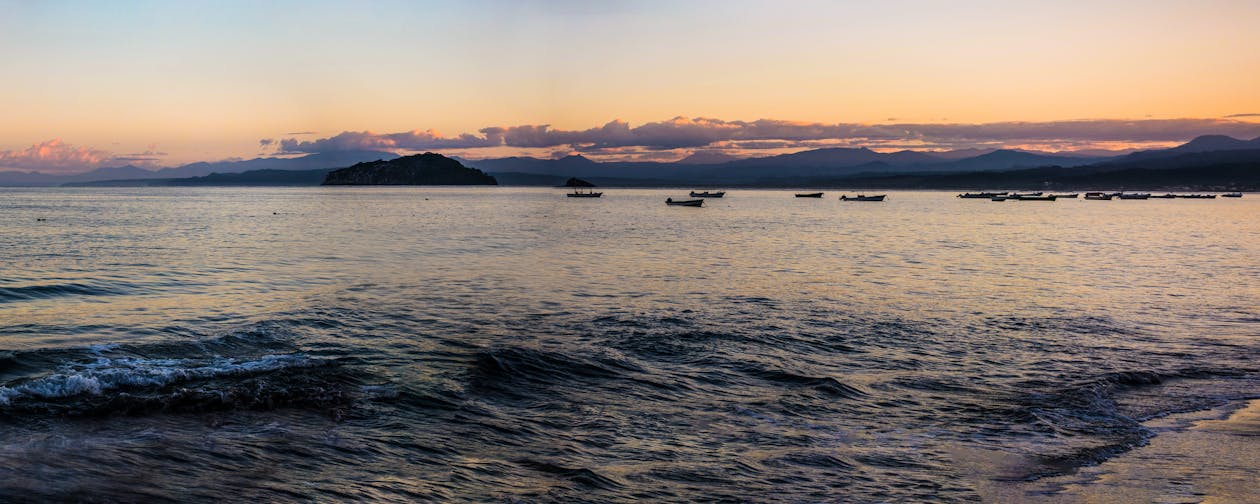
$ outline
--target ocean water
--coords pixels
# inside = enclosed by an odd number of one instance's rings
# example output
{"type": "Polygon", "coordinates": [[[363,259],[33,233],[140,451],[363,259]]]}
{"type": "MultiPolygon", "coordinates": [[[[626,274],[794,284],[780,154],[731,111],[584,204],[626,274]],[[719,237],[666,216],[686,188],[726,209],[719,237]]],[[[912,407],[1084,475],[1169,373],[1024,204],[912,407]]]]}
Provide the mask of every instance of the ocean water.
{"type": "Polygon", "coordinates": [[[1142,421],[1260,396],[1260,196],[1209,200],[1002,202],[961,200],[946,192],[894,192],[881,204],[792,198],[791,192],[740,190],[698,208],[666,207],[662,200],[687,190],[608,189],[602,199],[566,199],[560,190],[513,188],[338,188],[1,189],[0,206],[0,500],[165,501],[265,500],[494,501],[971,502],[979,485],[1062,474],[1142,446],[1154,434],[1142,421]]]}

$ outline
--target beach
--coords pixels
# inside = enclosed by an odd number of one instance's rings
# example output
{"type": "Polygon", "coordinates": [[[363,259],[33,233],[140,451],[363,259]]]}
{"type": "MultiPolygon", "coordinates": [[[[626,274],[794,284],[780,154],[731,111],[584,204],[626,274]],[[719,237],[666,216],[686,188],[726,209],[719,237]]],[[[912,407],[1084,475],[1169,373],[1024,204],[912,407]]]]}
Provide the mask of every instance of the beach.
{"type": "Polygon", "coordinates": [[[999,481],[977,486],[985,502],[1036,502],[1060,504],[1085,504],[1126,502],[1218,504],[1260,502],[1260,488],[1257,484],[1255,468],[1260,466],[1260,400],[1232,402],[1214,409],[1170,415],[1144,423],[1154,434],[1147,444],[1093,466],[1082,467],[1071,474],[1021,482],[999,481]]]}

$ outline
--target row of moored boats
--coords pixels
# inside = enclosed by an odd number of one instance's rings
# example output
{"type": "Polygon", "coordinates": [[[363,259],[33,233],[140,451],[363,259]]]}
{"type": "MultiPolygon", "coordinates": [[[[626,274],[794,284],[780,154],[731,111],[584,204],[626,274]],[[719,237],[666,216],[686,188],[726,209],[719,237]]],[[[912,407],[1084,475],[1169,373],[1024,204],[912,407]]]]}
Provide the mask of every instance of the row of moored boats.
{"type": "MultiPolygon", "coordinates": [[[[1022,201],[1054,201],[1058,199],[1073,199],[1079,197],[1080,193],[1047,194],[1040,192],[1019,193],[1015,192],[977,192],[977,193],[961,193],[957,197],[967,199],[988,199],[994,201],[1005,201],[1009,200],[1022,201]]],[[[1217,194],[1180,194],[1168,193],[1160,195],[1153,195],[1149,193],[1115,192],[1086,192],[1083,199],[1088,200],[1110,200],[1114,199],[1127,200],[1168,199],[1215,199],[1217,194]]],[[[1243,196],[1241,192],[1220,194],[1221,197],[1239,198],[1243,196]]]]}
{"type": "MultiPolygon", "coordinates": [[[[1047,194],[1043,192],[977,192],[957,194],[957,198],[972,199],[988,199],[994,201],[1055,201],[1059,199],[1074,199],[1080,197],[1081,193],[1055,193],[1047,194]]],[[[1109,200],[1113,199],[1130,200],[1161,199],[1215,199],[1217,194],[1180,194],[1168,193],[1161,195],[1154,195],[1147,193],[1110,192],[1086,192],[1083,199],[1090,200],[1109,200]]],[[[725,196],[726,191],[691,191],[688,199],[680,199],[666,198],[666,205],[677,206],[702,207],[706,198],[721,198],[725,196]]],[[[838,200],[858,202],[877,202],[886,200],[887,194],[871,195],[859,194],[855,196],[841,195],[838,200]]],[[[586,198],[597,198],[602,196],[603,192],[576,189],[567,197],[586,198]]],[[[823,198],[824,192],[814,192],[812,193],[794,193],[795,198],[823,198]]],[[[1221,197],[1241,198],[1243,194],[1237,192],[1221,194],[1221,197]]]]}
{"type": "MultiPolygon", "coordinates": [[[[666,203],[672,206],[687,206],[698,207],[703,206],[704,198],[721,198],[725,196],[725,191],[711,192],[699,192],[693,191],[688,194],[693,199],[685,200],[674,200],[671,198],[667,198],[666,203]]],[[[866,202],[875,202],[884,201],[887,195],[886,194],[876,195],[869,195],[859,194],[855,196],[841,195],[839,200],[843,201],[866,202]]],[[[819,192],[815,193],[797,193],[794,197],[801,198],[822,198],[824,193],[819,192]]]]}
{"type": "MultiPolygon", "coordinates": [[[[688,199],[675,200],[671,197],[666,199],[666,204],[670,206],[702,207],[706,198],[721,198],[725,196],[726,191],[690,191],[688,199]]],[[[841,195],[839,200],[843,201],[866,202],[877,202],[885,200],[887,194],[872,195],[859,194],[855,196],[841,195]]],[[[604,193],[591,190],[576,189],[572,192],[567,194],[568,197],[585,198],[600,198],[604,193]]],[[[796,193],[795,198],[822,198],[823,192],[815,193],[796,193]]]]}

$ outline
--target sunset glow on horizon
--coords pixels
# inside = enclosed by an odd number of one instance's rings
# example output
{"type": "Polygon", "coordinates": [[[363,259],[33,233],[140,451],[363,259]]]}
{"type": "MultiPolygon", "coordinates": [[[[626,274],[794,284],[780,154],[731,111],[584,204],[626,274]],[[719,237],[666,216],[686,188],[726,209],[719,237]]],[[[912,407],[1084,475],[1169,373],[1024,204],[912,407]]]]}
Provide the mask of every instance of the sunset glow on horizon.
{"type": "Polygon", "coordinates": [[[400,151],[435,150],[470,157],[518,153],[543,156],[576,153],[603,159],[675,159],[699,151],[747,156],[829,146],[929,150],[976,147],[1057,150],[1152,148],[1176,144],[1202,134],[1260,137],[1260,30],[1260,4],[1239,0],[1200,2],[954,2],[717,2],[553,3],[547,2],[185,3],[0,2],[0,44],[5,76],[0,82],[0,169],[65,173],[115,165],[170,166],[197,161],[308,153],[339,146],[400,151]]]}

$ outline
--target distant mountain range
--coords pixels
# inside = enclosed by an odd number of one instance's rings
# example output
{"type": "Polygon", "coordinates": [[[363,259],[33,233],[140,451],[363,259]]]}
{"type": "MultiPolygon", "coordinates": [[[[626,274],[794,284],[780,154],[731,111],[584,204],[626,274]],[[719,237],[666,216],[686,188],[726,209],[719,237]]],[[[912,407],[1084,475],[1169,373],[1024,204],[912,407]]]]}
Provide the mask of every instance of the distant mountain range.
{"type": "Polygon", "coordinates": [[[99,168],[88,172],[70,175],[53,175],[36,172],[0,171],[0,186],[44,186],[103,181],[132,181],[202,177],[217,173],[221,174],[238,173],[256,170],[302,170],[342,168],[359,162],[392,159],[399,156],[390,152],[370,151],[342,151],[331,153],[321,153],[292,158],[260,158],[238,161],[200,162],[174,167],[151,170],[130,166],[99,168]]]}
{"type": "MultiPolygon", "coordinates": [[[[557,185],[569,177],[580,177],[605,186],[723,185],[728,186],[840,186],[861,181],[919,181],[923,184],[934,185],[984,179],[1012,181],[1009,175],[997,176],[997,172],[1018,172],[1029,177],[1050,172],[1031,170],[1053,167],[1055,177],[1078,176],[1127,170],[1179,170],[1230,165],[1236,174],[1250,166],[1260,167],[1260,138],[1245,140],[1208,134],[1171,149],[1150,150],[1108,157],[1012,150],[966,150],[943,152],[904,151],[881,153],[865,148],[825,148],[767,157],[729,160],[719,154],[696,155],[677,162],[597,162],[579,155],[553,159],[518,157],[478,160],[461,160],[464,164],[495,176],[502,185],[557,185]]],[[[200,163],[154,171],[128,167],[101,169],[78,175],[45,179],[37,184],[106,185],[316,185],[327,172],[359,162],[398,157],[388,152],[357,151],[334,154],[315,154],[298,158],[262,158],[240,162],[200,163]]],[[[14,185],[14,172],[0,172],[0,184],[14,185]]],[[[1186,172],[1180,181],[1193,179],[1193,173],[1186,172]]],[[[28,178],[17,185],[33,185],[28,178]]]]}
{"type": "Polygon", "coordinates": [[[1054,155],[1012,150],[978,151],[973,155],[955,159],[951,155],[906,150],[889,153],[881,153],[865,148],[826,148],[766,157],[732,160],[713,163],[699,163],[689,159],[671,163],[643,162],[596,162],[579,155],[555,159],[542,159],[523,157],[463,161],[468,165],[493,173],[520,173],[591,178],[615,178],[677,180],[716,180],[731,183],[740,183],[772,177],[834,177],[863,173],[972,171],[977,170],[1003,170],[1050,165],[1079,166],[1101,161],[1107,158],[1054,155]]]}

